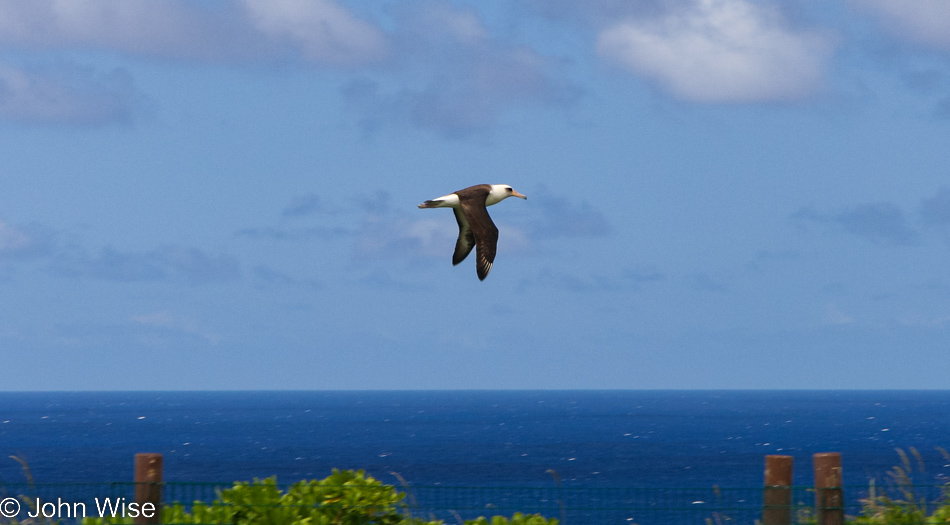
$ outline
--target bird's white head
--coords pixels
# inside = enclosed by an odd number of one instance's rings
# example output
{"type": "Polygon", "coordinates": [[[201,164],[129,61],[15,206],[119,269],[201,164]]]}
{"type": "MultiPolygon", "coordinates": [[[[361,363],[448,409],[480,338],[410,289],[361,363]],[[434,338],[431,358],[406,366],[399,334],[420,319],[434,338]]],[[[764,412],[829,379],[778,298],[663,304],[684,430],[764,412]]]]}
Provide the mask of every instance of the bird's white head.
{"type": "Polygon", "coordinates": [[[512,196],[526,199],[526,196],[514,190],[510,185],[502,184],[491,184],[491,190],[486,200],[486,205],[490,206],[512,196]]]}

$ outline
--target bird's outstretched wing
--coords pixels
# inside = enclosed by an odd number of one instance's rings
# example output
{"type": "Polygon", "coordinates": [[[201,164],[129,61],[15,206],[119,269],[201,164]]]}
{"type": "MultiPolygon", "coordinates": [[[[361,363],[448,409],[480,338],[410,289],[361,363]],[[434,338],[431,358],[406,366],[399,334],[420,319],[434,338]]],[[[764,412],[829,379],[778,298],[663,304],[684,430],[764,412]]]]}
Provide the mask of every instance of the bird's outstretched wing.
{"type": "Polygon", "coordinates": [[[452,208],[459,227],[459,234],[452,260],[453,265],[457,265],[465,259],[475,246],[475,237],[463,212],[458,208],[452,208]]]}
{"type": "MultiPolygon", "coordinates": [[[[476,262],[477,274],[480,280],[484,280],[490,271],[495,257],[498,237],[498,230],[487,211],[484,196],[480,199],[461,199],[461,210],[474,237],[476,252],[476,262]]],[[[456,254],[459,252],[457,247],[456,254]]]]}

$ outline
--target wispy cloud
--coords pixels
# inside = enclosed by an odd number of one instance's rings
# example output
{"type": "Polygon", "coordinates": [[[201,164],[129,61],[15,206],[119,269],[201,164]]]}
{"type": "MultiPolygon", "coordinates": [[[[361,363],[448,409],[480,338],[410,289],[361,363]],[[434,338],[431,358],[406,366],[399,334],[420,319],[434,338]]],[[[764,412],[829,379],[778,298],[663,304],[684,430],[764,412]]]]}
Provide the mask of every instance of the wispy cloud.
{"type": "Polygon", "coordinates": [[[912,2],[901,0],[850,0],[849,5],[860,11],[871,13],[886,30],[899,37],[942,51],[950,51],[950,3],[943,0],[916,0],[912,2]]]}
{"type": "Polygon", "coordinates": [[[254,279],[264,284],[273,285],[292,285],[296,283],[296,280],[287,274],[274,269],[265,265],[258,265],[252,269],[252,274],[254,279]]]}
{"type": "Polygon", "coordinates": [[[309,242],[326,242],[336,240],[344,240],[351,243],[354,259],[384,259],[444,256],[451,253],[457,234],[457,226],[451,213],[441,217],[418,213],[416,208],[396,209],[391,205],[391,196],[386,192],[380,191],[349,206],[339,207],[310,193],[293,199],[280,213],[284,219],[278,225],[246,228],[237,231],[235,235],[251,240],[263,240],[309,242]],[[321,223],[313,225],[316,220],[321,223]]]}
{"type": "Polygon", "coordinates": [[[520,284],[521,288],[534,287],[553,288],[578,293],[630,291],[636,291],[649,284],[665,280],[666,276],[653,268],[628,268],[613,274],[590,274],[584,275],[543,268],[534,277],[525,279],[520,284]]]}
{"type": "Polygon", "coordinates": [[[635,74],[648,78],[676,97],[686,100],[705,103],[797,100],[821,90],[826,61],[832,49],[831,40],[821,32],[790,27],[774,4],[741,0],[666,1],[660,14],[640,13],[606,24],[597,37],[597,48],[600,55],[635,74]]]}
{"type": "Polygon", "coordinates": [[[289,218],[297,218],[327,212],[327,207],[319,195],[310,193],[295,197],[282,211],[281,216],[289,218]]]}
{"type": "Polygon", "coordinates": [[[897,319],[897,323],[902,326],[918,328],[943,329],[950,324],[950,315],[924,315],[917,313],[909,313],[901,315],[897,319]]]}
{"type": "Polygon", "coordinates": [[[835,215],[834,220],[847,231],[875,242],[882,242],[900,245],[906,245],[915,244],[918,235],[908,226],[905,215],[902,210],[892,203],[883,202],[859,205],[835,215]]]}
{"type": "Polygon", "coordinates": [[[156,2],[148,0],[87,0],[70,2],[47,0],[24,2],[16,0],[0,0],[0,42],[22,48],[45,49],[70,48],[92,48],[107,49],[129,54],[156,56],[165,58],[228,61],[262,60],[292,54],[312,63],[334,66],[352,66],[375,60],[385,52],[385,37],[380,29],[362,20],[333,0],[241,0],[211,3],[198,3],[175,0],[156,2]]]}
{"type": "Polygon", "coordinates": [[[382,269],[376,269],[360,279],[361,283],[380,289],[384,289],[415,292],[428,290],[432,287],[426,284],[406,281],[393,276],[391,271],[382,269]]]}
{"type": "Polygon", "coordinates": [[[854,323],[854,318],[840,309],[836,303],[831,302],[826,305],[824,311],[823,320],[824,324],[833,325],[846,325],[854,323]]]}
{"type": "Polygon", "coordinates": [[[354,253],[357,258],[440,257],[449,257],[459,232],[453,217],[435,217],[419,218],[410,216],[407,211],[402,213],[371,213],[366,216],[354,240],[354,253]]]}
{"type": "Polygon", "coordinates": [[[803,208],[792,215],[792,219],[833,226],[852,234],[876,243],[905,246],[917,244],[918,234],[910,227],[903,211],[893,203],[885,202],[861,204],[835,213],[822,213],[810,208],[803,208]]]}
{"type": "Polygon", "coordinates": [[[23,226],[13,225],[0,219],[0,258],[21,259],[35,258],[50,254],[53,248],[53,233],[47,228],[38,224],[32,224],[23,226]]]}
{"type": "Polygon", "coordinates": [[[924,223],[930,226],[950,226],[950,187],[941,187],[933,197],[923,199],[920,206],[920,214],[924,223]]]}
{"type": "Polygon", "coordinates": [[[240,229],[235,232],[235,236],[256,240],[299,241],[339,239],[350,235],[354,232],[352,227],[337,224],[327,223],[331,216],[344,215],[340,210],[336,210],[324,199],[314,193],[306,193],[293,198],[281,211],[280,215],[282,219],[278,224],[260,227],[248,227],[240,229]],[[307,221],[312,221],[316,219],[322,224],[312,225],[306,225],[307,221]]]}
{"type": "Polygon", "coordinates": [[[168,311],[161,311],[151,313],[131,316],[128,320],[137,325],[179,333],[200,338],[212,345],[216,345],[221,342],[222,338],[220,334],[202,327],[198,322],[190,318],[174,314],[168,311]]]}
{"type": "MultiPolygon", "coordinates": [[[[541,54],[529,44],[492,35],[475,11],[440,0],[399,4],[387,12],[392,18],[386,27],[337,0],[233,0],[209,3],[137,0],[34,1],[0,0],[0,45],[26,52],[100,50],[179,61],[209,61],[233,64],[280,62],[359,73],[341,91],[366,129],[397,123],[424,128],[453,138],[488,132],[506,112],[528,105],[559,107],[573,103],[581,90],[567,79],[565,61],[541,54]]],[[[127,119],[135,92],[129,79],[119,72],[82,79],[53,78],[9,66],[0,66],[0,118],[24,121],[94,123],[127,119]]]]}
{"type": "Polygon", "coordinates": [[[789,250],[774,251],[768,250],[761,250],[756,253],[754,257],[747,261],[744,265],[745,270],[751,272],[762,272],[778,263],[793,261],[799,259],[801,254],[797,251],[789,250]]]}
{"type": "Polygon", "coordinates": [[[200,248],[177,245],[167,245],[145,251],[124,251],[108,246],[92,251],[81,245],[63,238],[68,236],[45,225],[37,223],[18,225],[0,219],[0,260],[18,261],[22,264],[33,264],[60,277],[82,279],[96,279],[119,282],[163,282],[196,285],[218,282],[236,281],[241,278],[240,264],[234,256],[221,253],[211,253],[200,248]]]}
{"type": "Polygon", "coordinates": [[[311,279],[300,279],[266,265],[257,265],[251,271],[251,276],[255,285],[261,287],[305,287],[316,290],[325,287],[319,281],[311,279]]]}
{"type": "MultiPolygon", "coordinates": [[[[268,226],[244,228],[235,232],[236,236],[255,241],[331,242],[338,241],[350,243],[352,257],[358,261],[405,259],[450,259],[458,236],[458,227],[451,209],[419,210],[415,205],[394,207],[390,193],[378,191],[346,205],[309,194],[296,197],[282,209],[279,223],[268,226]]],[[[493,219],[499,229],[499,252],[508,253],[543,253],[545,242],[567,238],[596,238],[611,234],[610,222],[597,208],[585,202],[568,199],[542,188],[526,202],[515,199],[491,208],[493,219]]],[[[654,271],[642,270],[639,274],[630,270],[621,279],[646,282],[661,277],[654,271]]]]}
{"type": "Polygon", "coordinates": [[[664,274],[654,267],[636,267],[624,269],[621,273],[622,278],[633,283],[647,283],[661,281],[667,277],[664,274]]]}
{"type": "Polygon", "coordinates": [[[543,188],[537,192],[537,196],[532,196],[532,203],[540,212],[540,217],[532,223],[531,235],[536,238],[591,237],[599,237],[608,235],[611,230],[609,222],[599,209],[585,202],[573,202],[550,192],[543,188]]]}
{"type": "Polygon", "coordinates": [[[360,114],[366,128],[372,129],[382,124],[405,122],[455,138],[484,132],[493,127],[503,113],[513,108],[526,105],[565,106],[578,99],[580,90],[563,75],[564,64],[555,58],[544,56],[528,45],[492,37],[475,10],[454,6],[448,2],[428,1],[402,5],[397,14],[398,27],[393,34],[394,47],[399,54],[391,73],[383,77],[364,77],[353,82],[342,91],[353,109],[360,114]],[[409,77],[423,80],[409,82],[409,77]]]}
{"type": "Polygon", "coordinates": [[[689,277],[688,282],[689,286],[694,289],[700,291],[721,293],[729,291],[729,287],[724,280],[715,277],[707,273],[698,273],[689,277]]]}
{"type": "Polygon", "coordinates": [[[350,229],[339,226],[318,226],[308,227],[269,226],[253,228],[243,228],[235,232],[235,236],[257,240],[266,239],[284,241],[329,240],[346,236],[352,233],[350,229]]]}
{"type": "Polygon", "coordinates": [[[94,126],[112,123],[129,123],[136,113],[140,113],[147,108],[147,98],[137,90],[131,77],[121,68],[106,74],[99,73],[91,69],[61,63],[40,68],[23,69],[0,62],[0,119],[32,124],[61,124],[94,126]]]}
{"type": "Polygon", "coordinates": [[[255,27],[269,37],[298,47],[304,59],[328,65],[343,66],[375,62],[386,54],[387,43],[384,34],[375,26],[354,16],[349,10],[330,0],[244,0],[244,4],[255,27]]]}
{"type": "Polygon", "coordinates": [[[177,246],[166,246],[158,249],[142,252],[122,252],[110,247],[102,248],[95,256],[90,256],[82,250],[65,251],[55,256],[51,262],[52,271],[60,276],[76,278],[90,278],[122,282],[175,282],[192,285],[239,280],[241,274],[239,262],[233,256],[221,254],[211,254],[198,248],[177,246]]]}

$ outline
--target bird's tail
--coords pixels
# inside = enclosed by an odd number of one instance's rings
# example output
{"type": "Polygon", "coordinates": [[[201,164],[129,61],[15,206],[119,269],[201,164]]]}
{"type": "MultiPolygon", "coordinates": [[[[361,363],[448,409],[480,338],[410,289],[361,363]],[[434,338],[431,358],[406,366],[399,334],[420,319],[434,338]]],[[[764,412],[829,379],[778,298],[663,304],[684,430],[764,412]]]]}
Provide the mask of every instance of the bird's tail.
{"type": "Polygon", "coordinates": [[[438,200],[428,200],[423,203],[418,205],[418,208],[422,209],[427,208],[433,208],[440,207],[440,205],[444,201],[438,200]]]}

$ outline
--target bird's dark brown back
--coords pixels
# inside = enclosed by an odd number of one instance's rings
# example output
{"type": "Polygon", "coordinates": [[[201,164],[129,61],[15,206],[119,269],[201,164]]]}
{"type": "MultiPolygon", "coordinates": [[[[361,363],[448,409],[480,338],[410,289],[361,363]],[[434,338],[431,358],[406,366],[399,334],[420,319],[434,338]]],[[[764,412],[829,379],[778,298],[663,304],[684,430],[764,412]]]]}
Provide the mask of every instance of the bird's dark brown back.
{"type": "Polygon", "coordinates": [[[495,258],[498,236],[498,230],[487,211],[486,200],[491,190],[491,186],[486,184],[470,187],[455,193],[459,197],[461,209],[475,238],[477,264],[476,264],[478,276],[482,281],[488,274],[495,258]]]}

